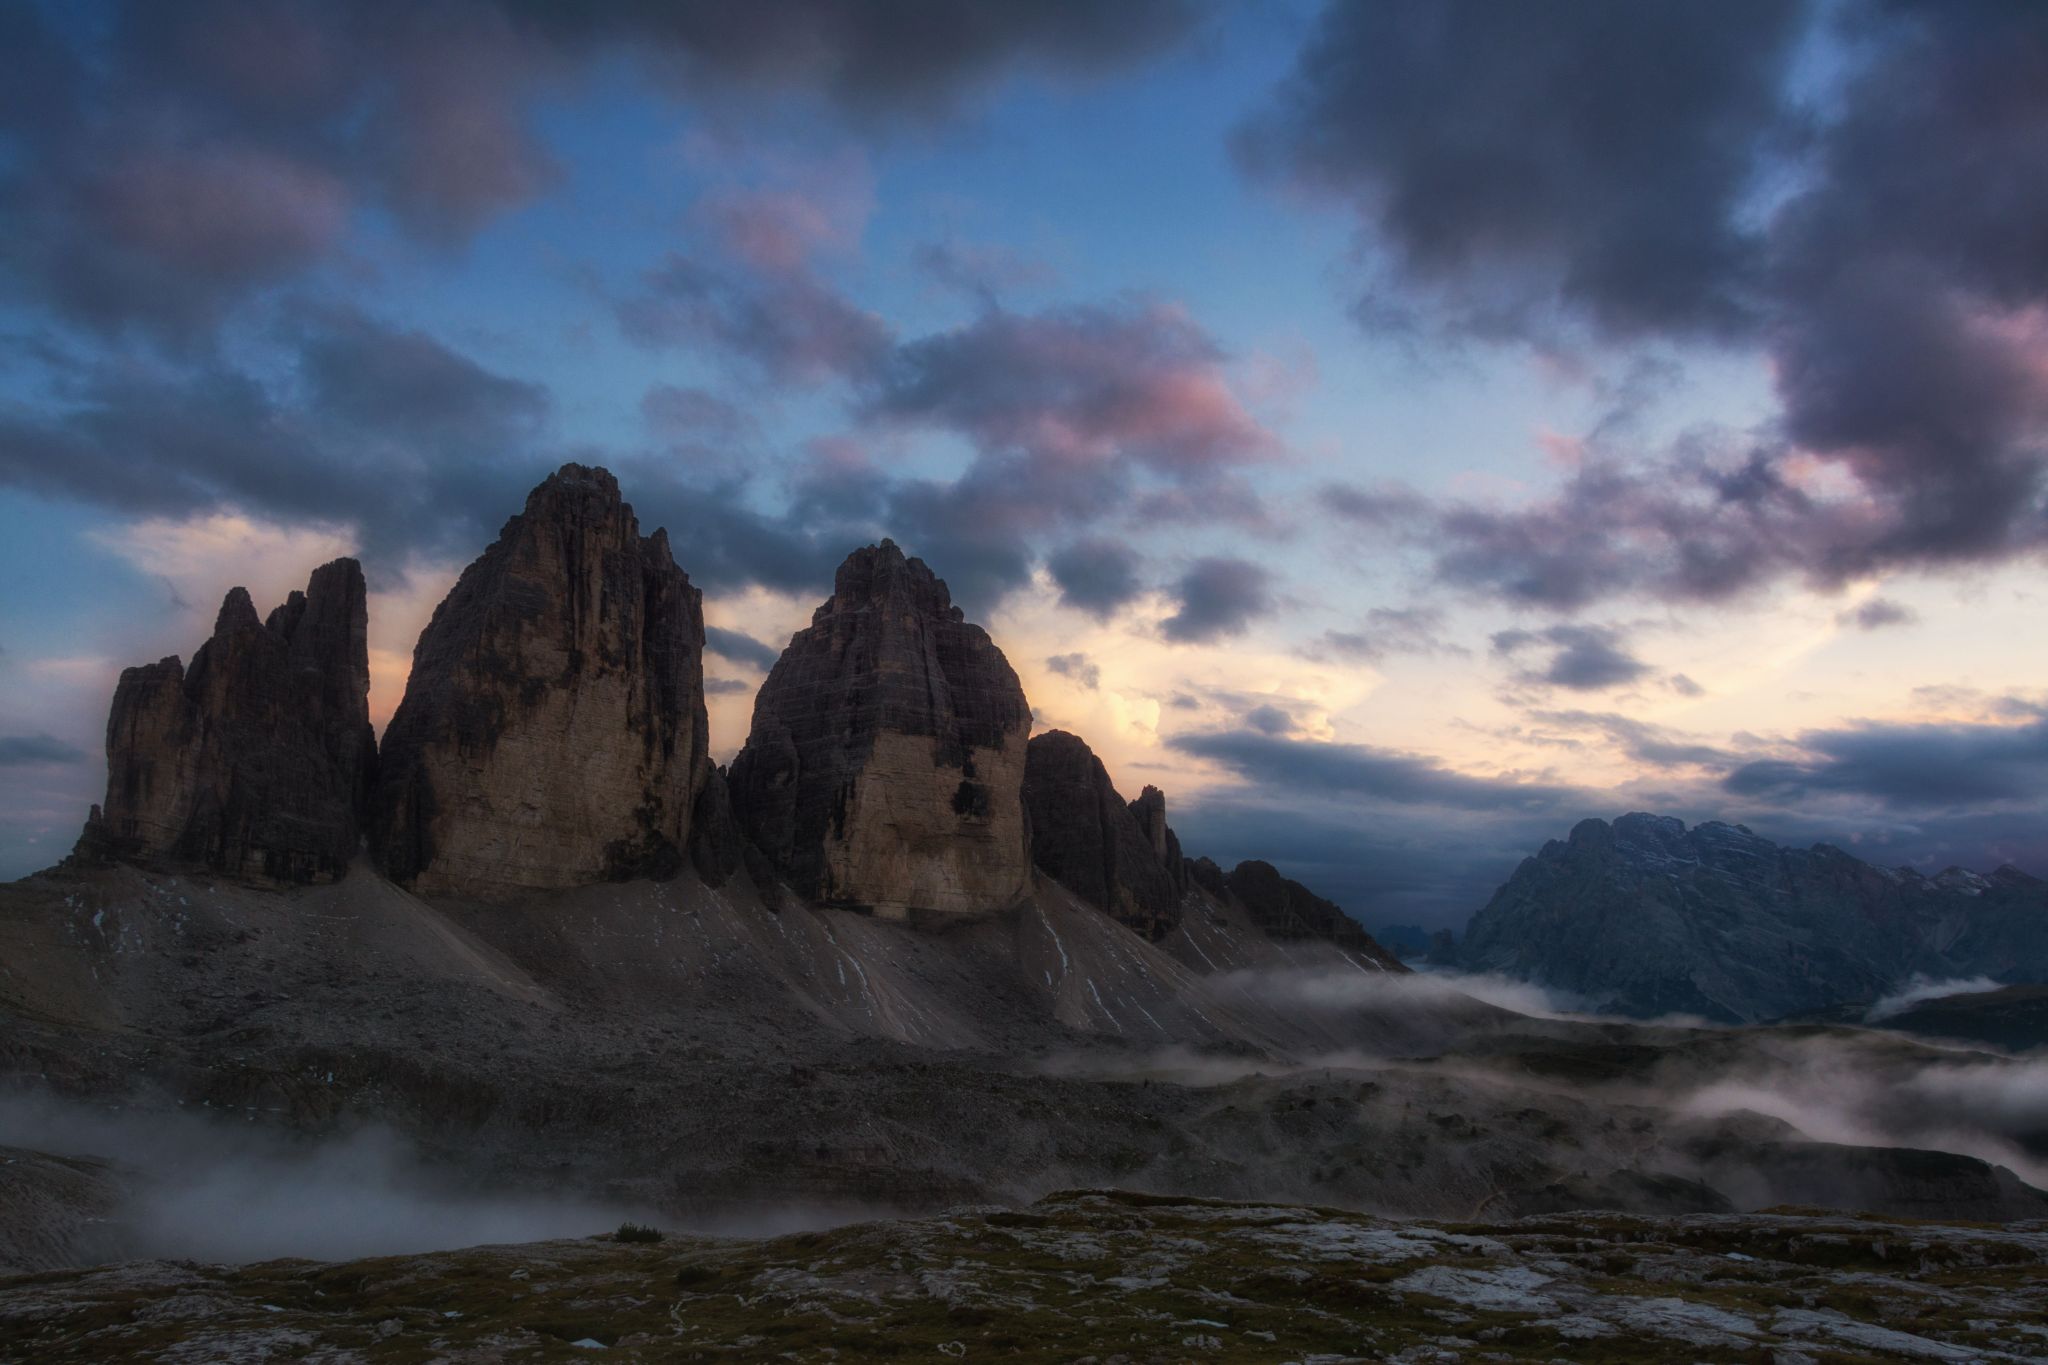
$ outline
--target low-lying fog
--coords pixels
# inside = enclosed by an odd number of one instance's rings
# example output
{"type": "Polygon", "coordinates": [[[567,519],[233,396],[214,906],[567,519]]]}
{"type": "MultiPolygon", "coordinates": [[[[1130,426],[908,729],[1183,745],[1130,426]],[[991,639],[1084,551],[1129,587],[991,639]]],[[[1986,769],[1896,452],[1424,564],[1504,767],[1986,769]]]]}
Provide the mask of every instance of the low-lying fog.
{"type": "MultiPolygon", "coordinates": [[[[1396,975],[1336,970],[1266,969],[1233,974],[1222,983],[1297,1017],[1317,1012],[1384,1017],[1404,1041],[1392,1047],[1343,1049],[1282,1061],[1169,1047],[1133,1057],[1091,1052],[1055,1056],[1044,1067],[1063,1074],[1144,1076],[1189,1085],[1223,1085],[1255,1075],[1416,1065],[1453,1071],[1470,1083],[1560,1090],[1665,1109],[1678,1118],[1704,1118],[1747,1111],[1782,1120],[1816,1141],[1868,1146],[1932,1149],[1967,1155],[2007,1167],[2030,1184],[2048,1189],[2048,1052],[2017,1057],[1866,1031],[1723,1026],[1680,1016],[1645,1022],[1587,1014],[1582,1002],[1522,981],[1442,971],[1396,975]],[[1515,1071],[1481,1052],[1460,1056],[1459,1038],[1536,1030],[1565,1039],[1579,1032],[1589,1041],[1655,1041],[1669,1052],[1644,1078],[1597,1083],[1558,1080],[1515,1071]],[[1442,1020],[1437,1037],[1415,1046],[1418,1021],[1442,1020]],[[1524,1017],[1489,1020],[1474,1001],[1524,1017]]],[[[1923,980],[1873,1006],[1868,1018],[1882,1019],[1939,996],[1996,988],[1996,982],[1923,980]]]]}
{"type": "MultiPolygon", "coordinates": [[[[2035,1186],[2048,1186],[2048,1051],[2020,1057],[1946,1047],[1867,1030],[1705,1026],[1696,1021],[1628,1021],[1589,1017],[1569,1001],[1523,983],[1440,972],[1406,975],[1268,970],[1218,978],[1219,987],[1300,1018],[1325,1013],[1351,1037],[1384,1036],[1385,1044],[1282,1059],[1207,1053],[1181,1046],[1140,1052],[1104,1046],[1054,1057],[1038,1067],[1056,1073],[1210,1086],[1310,1070],[1427,1071],[1521,1104],[1541,1092],[1663,1109],[1674,1122],[1749,1112],[1782,1120],[1813,1140],[1943,1150],[2001,1164],[2035,1186]],[[1529,1042],[1568,1058],[1576,1045],[1654,1044],[1652,1061],[1613,1080],[1587,1081],[1517,1064],[1518,1048],[1529,1042]]],[[[115,1162],[129,1197],[117,1216],[127,1254],[236,1262],[291,1256],[330,1259],[595,1234],[630,1220],[713,1234],[766,1236],[890,1214],[882,1209],[788,1207],[684,1226],[627,1204],[578,1197],[481,1191],[420,1160],[397,1134],[375,1126],[321,1141],[295,1139],[210,1113],[87,1105],[18,1094],[0,1096],[0,1146],[115,1162]]],[[[1922,983],[1871,1009],[1872,1018],[1978,983],[1922,983]]]]}
{"type": "Polygon", "coordinates": [[[0,1095],[0,1146],[108,1161],[118,1166],[128,1196],[117,1216],[125,1255],[239,1263],[285,1257],[343,1259],[597,1234],[631,1221],[712,1235],[769,1236],[824,1227],[877,1215],[872,1210],[787,1207],[683,1223],[625,1203],[477,1190],[422,1162],[400,1135],[376,1125],[324,1140],[297,1140],[220,1116],[87,1105],[39,1095],[0,1095]]]}

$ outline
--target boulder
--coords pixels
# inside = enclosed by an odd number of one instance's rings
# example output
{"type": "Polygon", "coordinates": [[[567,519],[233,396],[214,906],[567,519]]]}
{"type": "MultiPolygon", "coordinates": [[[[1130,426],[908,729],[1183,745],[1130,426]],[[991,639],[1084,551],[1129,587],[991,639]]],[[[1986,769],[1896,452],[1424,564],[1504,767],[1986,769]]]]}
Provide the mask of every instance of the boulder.
{"type": "Polygon", "coordinates": [[[159,859],[201,865],[221,873],[289,882],[333,880],[343,875],[360,845],[362,816],[377,758],[368,714],[367,608],[364,575],[355,559],[339,559],[315,570],[305,592],[294,592],[263,621],[244,587],[227,593],[211,636],[194,655],[189,669],[175,656],[123,671],[114,697],[107,731],[108,789],[80,842],[79,857],[159,859]]]}
{"type": "Polygon", "coordinates": [[[1078,896],[1155,942],[1179,921],[1181,880],[1173,874],[1182,867],[1177,844],[1165,824],[1163,794],[1148,786],[1138,802],[1126,803],[1114,788],[1102,763],[1080,737],[1057,729],[1035,736],[1029,743],[1024,785],[1034,864],[1078,896]]]}
{"type": "Polygon", "coordinates": [[[702,672],[704,637],[700,595],[674,561],[664,530],[645,538],[609,471],[569,463],[538,486],[481,557],[469,565],[420,637],[404,698],[386,732],[373,820],[373,842],[387,875],[421,893],[485,900],[636,876],[673,877],[685,864],[696,800],[709,768],[702,672]]]}
{"type": "Polygon", "coordinates": [[[729,770],[730,799],[740,827],[793,892],[812,901],[865,909],[890,917],[974,915],[1002,909],[1027,893],[1031,869],[1021,793],[1031,713],[1016,675],[984,630],[968,622],[932,570],[887,540],[852,553],[837,571],[833,593],[789,644],[757,694],[750,736],[729,770]]]}

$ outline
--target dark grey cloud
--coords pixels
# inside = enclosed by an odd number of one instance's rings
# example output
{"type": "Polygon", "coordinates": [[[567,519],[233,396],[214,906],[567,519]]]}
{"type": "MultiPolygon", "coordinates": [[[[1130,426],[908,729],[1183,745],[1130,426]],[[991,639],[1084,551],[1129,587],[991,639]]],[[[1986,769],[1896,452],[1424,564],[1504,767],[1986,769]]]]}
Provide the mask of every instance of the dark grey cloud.
{"type": "Polygon", "coordinates": [[[647,461],[613,460],[613,468],[630,494],[644,528],[668,527],[678,559],[698,586],[714,589],[759,585],[785,592],[826,595],[837,566],[852,549],[877,539],[883,528],[865,513],[870,498],[864,495],[842,506],[828,503],[794,504],[780,513],[764,513],[754,508],[747,480],[735,476],[706,482],[699,469],[660,459],[647,461]]]}
{"type": "Polygon", "coordinates": [[[717,272],[675,256],[650,276],[647,289],[617,305],[626,332],[651,345],[705,339],[771,378],[847,381],[863,437],[932,430],[962,438],[975,453],[966,468],[951,479],[892,478],[869,466],[830,465],[799,480],[790,515],[809,517],[823,508],[867,518],[944,570],[958,602],[979,613],[1028,582],[1043,539],[1077,535],[1048,562],[1066,603],[1104,619],[1141,592],[1139,557],[1124,545],[1086,532],[1127,508],[1140,519],[1243,520],[1259,500],[1231,479],[1235,468],[1271,458],[1278,444],[1241,404],[1226,376],[1224,354],[1209,335],[1180,309],[1147,301],[1067,308],[1035,314],[990,311],[955,329],[899,343],[882,324],[815,282],[802,260],[745,249],[717,272]],[[1153,502],[1164,489],[1182,497],[1171,509],[1153,502]]]}
{"type": "Polygon", "coordinates": [[[1563,624],[1536,631],[1512,629],[1499,632],[1490,637],[1494,654],[1512,658],[1531,648],[1549,648],[1552,652],[1543,667],[1523,670],[1517,675],[1521,681],[1583,691],[1605,690],[1636,681],[1651,671],[1649,666],[1626,651],[1619,633],[1610,628],[1563,624]]]}
{"type": "Polygon", "coordinates": [[[1084,687],[1093,690],[1099,688],[1101,680],[1101,669],[1086,653],[1074,652],[1048,657],[1045,661],[1047,668],[1053,672],[1073,679],[1084,687]]]}
{"type": "Polygon", "coordinates": [[[700,388],[661,384],[650,388],[642,397],[640,408],[643,421],[651,434],[665,442],[693,446],[716,445],[734,447],[752,442],[755,424],[748,415],[728,399],[700,388]]]}
{"type": "MultiPolygon", "coordinates": [[[[559,444],[546,386],[494,370],[441,340],[335,308],[289,302],[288,290],[313,289],[374,223],[444,251],[563,179],[534,111],[624,70],[734,128],[768,106],[876,134],[953,116],[1014,73],[1089,77],[1145,60],[1193,31],[1208,7],[1185,0],[1086,3],[798,0],[786,5],[558,5],[492,0],[429,6],[354,5],[314,0],[113,1],[90,22],[51,22],[50,6],[0,0],[0,302],[24,305],[54,334],[104,346],[91,360],[59,353],[45,399],[0,402],[0,481],[129,511],[179,514],[227,503],[292,521],[354,522],[373,564],[473,545],[536,480],[566,457],[610,463],[634,491],[644,522],[667,522],[698,581],[816,590],[845,549],[891,531],[945,566],[963,603],[982,609],[1028,580],[1043,541],[1063,542],[1132,505],[1146,479],[1194,489],[1274,445],[1231,395],[1213,339],[1172,307],[1130,302],[1035,316],[997,315],[908,345],[831,283],[818,257],[848,246],[863,189],[830,183],[849,203],[799,204],[818,184],[702,195],[677,252],[609,301],[625,334],[646,345],[705,348],[766,383],[846,382],[861,421],[957,433],[978,452],[968,471],[950,480],[796,469],[783,512],[761,512],[792,463],[748,449],[758,432],[727,399],[659,385],[642,402],[649,448],[572,449],[559,444]],[[215,342],[229,319],[258,334],[276,314],[276,353],[247,368],[215,342]]],[[[1004,262],[953,244],[929,262],[961,274],[1004,262]]]]}
{"type": "Polygon", "coordinates": [[[1588,815],[1648,809],[1693,823],[1713,819],[1745,823],[1787,847],[1830,842],[1880,865],[1910,865],[1929,873],[1954,864],[1986,870],[2008,862],[2040,874],[2048,863],[2048,706],[2027,697],[1957,694],[1950,688],[1926,702],[1964,706],[2008,722],[1928,726],[1858,725],[1797,736],[1794,757],[1757,760],[1767,742],[1741,733],[1722,743],[1608,711],[1531,711],[1529,719],[1570,749],[1605,740],[1656,772],[1613,789],[1577,788],[1542,775],[1473,776],[1423,756],[1372,746],[1321,743],[1244,728],[1172,734],[1170,747],[1217,764],[1237,779],[1176,805],[1174,820],[1188,851],[1230,863],[1245,857],[1266,857],[1370,922],[1394,917],[1460,928],[1520,861],[1588,815]]]}
{"type": "MultiPolygon", "coordinates": [[[[1087,76],[1141,61],[1190,33],[1202,8],[1184,0],[1143,0],[1117,5],[1011,0],[964,6],[936,0],[802,0],[770,6],[738,4],[577,6],[518,0],[415,6],[312,0],[216,0],[178,5],[116,0],[96,20],[55,25],[33,0],[3,0],[0,28],[0,132],[16,144],[0,162],[0,203],[11,228],[0,248],[0,271],[19,289],[75,320],[110,331],[138,328],[179,344],[199,344],[237,300],[302,273],[336,251],[354,219],[382,211],[408,233],[437,246],[462,242],[490,220],[561,182],[562,167],[536,126],[535,105],[602,70],[638,70],[675,97],[698,104],[746,104],[768,98],[823,104],[858,126],[928,124],[956,113],[971,94],[1019,70],[1087,76]]],[[[725,316],[722,325],[759,331],[763,319],[725,316]]],[[[799,291],[776,303],[821,306],[799,291]]]]}
{"type": "Polygon", "coordinates": [[[1745,764],[1726,776],[1724,787],[1732,795],[1795,802],[1815,795],[1866,798],[1888,808],[1938,810],[2006,803],[2048,804],[2048,722],[2038,718],[2024,724],[1870,724],[1801,734],[1796,741],[1804,755],[1796,759],[1764,759],[1745,764]]]}
{"type": "MultiPolygon", "coordinates": [[[[285,363],[245,370],[214,354],[148,364],[12,341],[26,376],[43,375],[47,394],[39,401],[0,401],[0,484],[83,500],[129,513],[182,515],[228,503],[278,520],[358,526],[372,573],[397,571],[413,552],[470,554],[537,480],[567,457],[612,465],[648,526],[667,525],[684,564],[703,586],[753,583],[800,592],[820,591],[846,550],[888,533],[942,567],[963,606],[980,613],[1029,580],[1043,540],[1067,541],[1051,565],[1069,602],[1103,615],[1138,592],[1138,557],[1105,538],[1066,539],[1116,514],[1145,466],[1115,443],[1121,431],[1171,435],[1125,413],[1073,420],[1099,446],[1076,466],[1059,447],[1007,447],[992,429],[971,424],[961,432],[983,448],[955,478],[897,478],[865,461],[851,440],[789,461],[735,457],[755,437],[732,403],[701,391],[662,387],[647,395],[643,415],[661,428],[651,449],[566,449],[554,432],[552,399],[544,385],[496,370],[436,337],[332,305],[286,303],[269,333],[285,363]],[[778,491],[781,511],[759,510],[778,491]]],[[[1199,595],[1186,625],[1225,629],[1231,608],[1227,595],[1199,595]]],[[[1222,384],[1208,360],[1178,373],[1162,359],[1152,383],[1222,384]]],[[[1155,315],[1110,311],[1113,331],[1135,345],[1155,315]]],[[[1054,429],[1062,419],[1051,410],[1027,417],[1018,396],[1002,405],[1017,423],[1054,429]]],[[[1156,315],[1169,351],[1193,335],[1183,318],[1156,315]]],[[[1055,406],[1063,390],[1058,383],[1031,391],[1055,406]]],[[[1145,380],[1126,392],[1143,409],[1145,380]]],[[[1040,356],[1041,371],[1071,360],[1040,356]]],[[[1220,420],[1227,427],[1242,416],[1233,406],[1220,420]]]]}
{"type": "Polygon", "coordinates": [[[627,338],[648,347],[706,345],[747,364],[767,379],[783,383],[810,383],[867,376],[883,363],[892,345],[891,331],[881,318],[851,302],[803,268],[762,271],[727,262],[712,266],[674,255],[644,274],[637,291],[615,303],[615,315],[627,338]]]}
{"type": "Polygon", "coordinates": [[[1419,496],[1332,489],[1323,502],[1345,522],[1392,533],[1430,557],[1434,578],[1448,586],[1518,606],[1572,612],[1627,593],[1683,602],[1721,602],[1790,572],[1831,588],[1871,567],[1865,555],[1842,556],[1827,547],[1847,547],[1871,531],[1867,511],[1822,504],[1783,477],[1779,465],[1784,449],[1704,431],[1654,458],[1596,448],[1550,498],[1507,509],[1457,501],[1432,502],[1419,496]]]}
{"type": "Polygon", "coordinates": [[[738,631],[708,625],[705,629],[707,650],[731,662],[763,671],[772,668],[779,658],[781,651],[774,646],[738,631]]]}
{"type": "Polygon", "coordinates": [[[915,265],[935,282],[972,298],[987,310],[997,308],[999,296],[1014,289],[1051,284],[1055,274],[1048,263],[997,244],[979,244],[948,240],[921,244],[912,254],[915,265]]]}
{"type": "Polygon", "coordinates": [[[1890,599],[1875,597],[1839,614],[1837,619],[1840,624],[1850,625],[1865,631],[1879,630],[1889,626],[1911,624],[1919,618],[1911,608],[1890,599]]]}
{"type": "Polygon", "coordinates": [[[956,329],[900,344],[859,398],[860,417],[873,429],[934,430],[962,437],[977,453],[966,469],[952,481],[906,480],[890,486],[884,517],[898,539],[947,564],[961,601],[984,608],[1029,580],[1035,540],[1083,534],[1053,557],[1051,568],[1067,602],[1104,618],[1137,593],[1137,557],[1085,532],[1164,488],[1188,495],[1182,516],[1238,521],[1254,498],[1229,483],[1237,468],[1272,458],[1279,445],[1240,402],[1226,375],[1224,355],[1213,339],[1180,309],[1149,301],[1028,313],[988,313],[956,329]]]}
{"type": "Polygon", "coordinates": [[[911,480],[888,486],[882,520],[893,537],[938,568],[950,586],[954,600],[972,615],[983,615],[1009,593],[1028,583],[1034,557],[1030,536],[1058,526],[1063,520],[1093,515],[1077,506],[1083,495],[1078,487],[1064,489],[1037,479],[1020,461],[982,460],[953,481],[911,480]]]}
{"type": "Polygon", "coordinates": [[[756,511],[745,477],[710,475],[699,465],[663,457],[568,450],[553,435],[546,389],[491,370],[435,338],[343,310],[295,309],[279,336],[299,359],[286,379],[259,377],[212,358],[187,366],[145,367],[105,358],[70,362],[51,379],[52,402],[0,404],[0,486],[77,499],[129,514],[188,515],[225,505],[296,524],[354,525],[372,575],[398,575],[414,553],[465,558],[476,553],[533,486],[571,455],[608,462],[621,479],[645,529],[666,525],[679,558],[701,586],[757,584],[790,591],[818,591],[849,548],[874,539],[873,491],[797,500],[779,515],[756,511]]]}
{"type": "Polygon", "coordinates": [[[1780,82],[1801,28],[1795,0],[1736,0],[1723,4],[1641,5],[1629,0],[1588,0],[1559,9],[1468,0],[1394,0],[1390,3],[1330,5],[1271,109],[1244,131],[1239,146],[1249,165],[1353,204],[1374,244],[1391,253],[1404,284],[1427,291],[1465,327],[1514,332],[1550,323],[1559,311],[1582,312],[1617,333],[1734,332],[1754,324],[1748,286],[1757,246],[1741,215],[1757,155],[1786,117],[1780,82]]]}
{"type": "Polygon", "coordinates": [[[1086,0],[1001,0],[964,6],[944,0],[795,0],[769,7],[742,3],[683,5],[647,0],[600,6],[564,6],[548,0],[504,0],[508,13],[562,44],[605,45],[666,66],[686,93],[707,84],[822,92],[844,109],[885,118],[944,116],[1005,69],[1023,68],[1085,76],[1106,72],[1146,58],[1186,36],[1202,19],[1208,6],[1184,0],[1137,0],[1106,6],[1086,0]]]}
{"type": "Polygon", "coordinates": [[[1126,544],[1102,539],[1083,539],[1058,550],[1048,558],[1047,566],[1058,587],[1062,603],[1104,620],[1143,593],[1139,555],[1126,544]]]}
{"type": "Polygon", "coordinates": [[[1345,658],[1378,662],[1399,654],[1467,653],[1464,649],[1441,638],[1445,615],[1439,609],[1428,607],[1374,608],[1367,611],[1362,630],[1326,632],[1304,652],[1314,659],[1345,658]]]}
{"type": "Polygon", "coordinates": [[[1735,755],[1725,749],[1708,744],[1668,728],[1616,713],[1571,710],[1531,712],[1531,719],[1571,731],[1597,730],[1633,759],[1659,767],[1699,767],[1726,768],[1738,761],[1735,755]]]}
{"type": "Polygon", "coordinates": [[[1207,557],[1194,561],[1170,589],[1179,609],[1160,623],[1166,639],[1179,643],[1202,643],[1244,632],[1251,624],[1274,610],[1270,571],[1248,560],[1226,557],[1207,557]]]}
{"type": "Polygon", "coordinates": [[[1428,516],[1432,506],[1428,500],[1413,491],[1395,486],[1384,486],[1370,489],[1341,483],[1329,483],[1320,488],[1315,496],[1321,506],[1338,517],[1359,527],[1384,530],[1396,529],[1408,520],[1428,516]]]}
{"type": "Polygon", "coordinates": [[[1262,735],[1278,737],[1288,735],[1294,728],[1293,717],[1285,709],[1269,704],[1250,709],[1243,718],[1245,724],[1262,735]]]}
{"type": "Polygon", "coordinates": [[[1571,788],[1547,779],[1475,778],[1421,757],[1378,748],[1269,737],[1246,729],[1174,736],[1173,747],[1221,764],[1240,780],[1176,804],[1174,822],[1189,853],[1211,855],[1226,865],[1245,857],[1266,857],[1368,921],[1399,917],[1458,929],[1520,862],[1584,817],[1648,809],[1693,823],[1713,819],[1744,823],[1787,847],[1831,842],[1879,865],[1910,865],[1929,873],[1954,864],[1985,870],[2008,862],[2039,874],[2048,868],[2048,784],[2039,765],[2039,707],[2013,700],[2037,719],[2028,727],[1978,727],[1968,736],[1874,735],[1875,727],[1801,738],[1840,749],[1843,767],[1815,750],[1801,763],[1745,773],[1742,753],[1608,712],[1537,712],[1531,719],[1572,732],[1601,734],[1664,773],[1611,790],[1571,788]],[[1915,764],[1935,764],[1939,797],[1920,801],[1911,795],[1915,764]],[[1975,766],[1989,760],[1992,777],[1975,766]]]}
{"type": "Polygon", "coordinates": [[[1627,349],[1715,340],[1762,351],[1777,387],[1778,414],[1756,433],[1649,449],[1626,430],[1596,429],[1589,457],[1551,498],[1512,510],[1427,499],[1399,490],[1336,490],[1324,504],[1356,525],[1422,546],[1442,582],[1495,598],[1566,611],[1624,593],[1716,602],[1788,575],[1828,588],[1890,569],[1996,562],[2048,547],[2048,342],[2039,323],[2048,286],[2048,9],[2025,3],[1639,5],[1616,0],[1547,9],[1403,2],[1330,7],[1275,102],[1243,135],[1254,167],[1334,197],[1356,211],[1380,291],[1360,306],[1368,323],[1394,313],[1542,344],[1627,349]],[[1819,52],[1833,63],[1823,98],[1789,78],[1794,54],[1819,52]],[[1822,491],[1792,461],[1817,455],[1859,486],[1851,497],[1822,491]]]}
{"type": "Polygon", "coordinates": [[[560,457],[540,449],[546,438],[547,394],[536,385],[494,373],[422,332],[386,326],[346,309],[295,310],[283,331],[297,362],[288,381],[267,380],[213,358],[188,367],[139,366],[108,358],[71,362],[52,379],[52,403],[0,406],[0,484],[79,499],[133,513],[184,514],[227,504],[292,522],[356,523],[372,553],[435,548],[500,519],[560,457]]]}
{"type": "Polygon", "coordinates": [[[1284,738],[1257,732],[1225,730],[1173,735],[1167,742],[1177,750],[1224,766],[1252,783],[1275,791],[1431,805],[1470,811],[1555,811],[1565,808],[1577,794],[1553,783],[1471,777],[1422,757],[1374,747],[1284,738]]]}
{"type": "Polygon", "coordinates": [[[1180,309],[1161,304],[1074,307],[1037,314],[986,313],[964,327],[908,342],[895,353],[867,406],[874,419],[936,426],[957,431],[990,453],[1024,453],[1041,462],[1076,468],[1112,458],[1136,463],[1168,479],[1197,482],[1217,471],[1268,457],[1277,445],[1234,395],[1222,369],[1224,355],[1215,341],[1180,309]]]}
{"type": "Polygon", "coordinates": [[[0,767],[83,764],[89,761],[90,755],[76,746],[45,733],[31,735],[0,735],[0,767]]]}
{"type": "Polygon", "coordinates": [[[707,695],[733,695],[752,692],[756,689],[754,684],[738,679],[714,677],[704,679],[704,688],[707,695]]]}
{"type": "Polygon", "coordinates": [[[548,392],[539,384],[494,373],[427,333],[387,325],[352,310],[329,306],[299,308],[287,326],[298,357],[298,373],[311,409],[358,435],[396,442],[427,455],[501,450],[529,444],[546,419],[551,406],[548,392]]]}

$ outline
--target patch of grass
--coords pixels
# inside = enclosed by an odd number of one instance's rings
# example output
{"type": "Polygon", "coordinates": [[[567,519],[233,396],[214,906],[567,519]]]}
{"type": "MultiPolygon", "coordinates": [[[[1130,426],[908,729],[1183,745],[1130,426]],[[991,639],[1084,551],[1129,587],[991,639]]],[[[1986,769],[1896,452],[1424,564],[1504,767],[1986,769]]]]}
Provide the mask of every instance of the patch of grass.
{"type": "Polygon", "coordinates": [[[628,1221],[622,1223],[612,1235],[612,1240],[622,1243],[650,1244],[662,1242],[665,1236],[662,1231],[654,1227],[628,1221]]]}

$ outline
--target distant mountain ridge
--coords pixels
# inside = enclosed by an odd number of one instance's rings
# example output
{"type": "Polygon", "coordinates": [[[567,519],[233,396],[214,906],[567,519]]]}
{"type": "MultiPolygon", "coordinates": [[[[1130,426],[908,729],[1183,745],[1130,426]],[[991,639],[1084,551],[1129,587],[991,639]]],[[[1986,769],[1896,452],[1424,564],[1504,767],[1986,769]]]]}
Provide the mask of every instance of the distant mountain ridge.
{"type": "Polygon", "coordinates": [[[1689,829],[1678,819],[1635,812],[1610,823],[1591,818],[1526,860],[1473,918],[1458,952],[1460,966],[1535,982],[1581,997],[1594,1009],[1643,1017],[1685,1012],[1728,1023],[1763,1020],[1886,995],[1917,975],[1933,978],[1987,976],[2006,982],[2048,981],[2048,883],[2008,866],[1984,875],[1953,867],[1931,878],[1910,869],[1879,867],[1825,843],[1808,849],[1784,848],[1742,826],[1709,821],[1689,829]]]}

